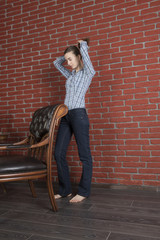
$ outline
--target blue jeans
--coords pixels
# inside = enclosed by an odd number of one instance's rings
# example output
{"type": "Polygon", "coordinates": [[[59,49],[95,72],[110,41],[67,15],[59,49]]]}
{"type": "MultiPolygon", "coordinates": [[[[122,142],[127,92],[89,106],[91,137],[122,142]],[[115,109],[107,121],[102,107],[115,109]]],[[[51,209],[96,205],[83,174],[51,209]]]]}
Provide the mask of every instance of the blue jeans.
{"type": "Polygon", "coordinates": [[[68,111],[67,115],[62,118],[58,131],[57,136],[55,147],[55,158],[57,166],[59,185],[59,194],[62,196],[66,196],[72,192],[71,184],[70,179],[69,170],[66,158],[67,149],[71,139],[73,133],[78,147],[79,158],[82,163],[82,173],[80,181],[78,188],[78,194],[87,198],[90,194],[91,183],[92,175],[92,160],[89,141],[89,121],[86,109],[81,108],[74,109],[68,111]]]}

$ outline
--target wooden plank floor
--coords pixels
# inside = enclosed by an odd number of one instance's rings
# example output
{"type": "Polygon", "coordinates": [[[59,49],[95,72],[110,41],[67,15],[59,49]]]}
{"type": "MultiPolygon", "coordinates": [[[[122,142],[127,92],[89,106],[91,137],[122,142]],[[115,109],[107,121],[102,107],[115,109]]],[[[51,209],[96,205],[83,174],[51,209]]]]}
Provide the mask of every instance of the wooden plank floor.
{"type": "Polygon", "coordinates": [[[7,192],[5,195],[0,186],[0,240],[50,240],[54,239],[61,240],[128,240],[156,240],[160,239],[160,193],[153,190],[120,189],[116,188],[112,189],[102,186],[93,186],[91,197],[81,203],[74,204],[70,204],[68,199],[61,199],[56,201],[60,210],[56,213],[51,211],[51,207],[45,185],[42,183],[36,184],[36,190],[38,197],[35,199],[31,197],[31,194],[27,183],[6,183],[7,192]]]}

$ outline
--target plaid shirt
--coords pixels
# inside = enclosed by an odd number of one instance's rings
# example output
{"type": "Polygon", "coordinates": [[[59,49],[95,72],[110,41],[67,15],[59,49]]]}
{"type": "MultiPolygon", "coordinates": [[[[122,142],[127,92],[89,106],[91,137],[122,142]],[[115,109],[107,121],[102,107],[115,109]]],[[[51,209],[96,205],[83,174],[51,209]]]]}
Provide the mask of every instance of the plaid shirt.
{"type": "Polygon", "coordinates": [[[94,75],[95,75],[95,71],[92,65],[90,58],[88,54],[88,47],[87,42],[83,41],[80,44],[80,52],[82,57],[83,63],[83,67],[80,71],[76,72],[75,70],[71,71],[70,71],[62,65],[64,64],[65,60],[64,56],[58,58],[53,62],[55,66],[62,74],[66,79],[67,77],[65,88],[66,86],[66,94],[64,103],[68,108],[69,110],[77,108],[85,108],[85,95],[88,89],[94,75]]]}

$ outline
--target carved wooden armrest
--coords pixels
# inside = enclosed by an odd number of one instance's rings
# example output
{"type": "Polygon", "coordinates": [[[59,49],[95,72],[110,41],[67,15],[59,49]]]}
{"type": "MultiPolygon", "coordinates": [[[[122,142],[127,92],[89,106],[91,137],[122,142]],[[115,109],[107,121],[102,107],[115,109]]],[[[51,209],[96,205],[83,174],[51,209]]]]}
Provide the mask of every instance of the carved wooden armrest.
{"type": "Polygon", "coordinates": [[[19,142],[15,143],[6,143],[0,144],[0,150],[4,150],[15,149],[26,149],[30,147],[30,145],[26,143],[28,143],[28,138],[25,139],[19,142]]]}
{"type": "Polygon", "coordinates": [[[44,146],[48,144],[49,142],[49,138],[47,138],[41,142],[31,145],[30,148],[36,148],[44,146]]]}
{"type": "Polygon", "coordinates": [[[26,139],[18,143],[8,144],[1,144],[0,146],[0,150],[12,150],[23,149],[36,148],[44,146],[48,144],[49,142],[49,138],[47,138],[41,142],[31,145],[29,144],[24,144],[27,143],[26,139]]]}

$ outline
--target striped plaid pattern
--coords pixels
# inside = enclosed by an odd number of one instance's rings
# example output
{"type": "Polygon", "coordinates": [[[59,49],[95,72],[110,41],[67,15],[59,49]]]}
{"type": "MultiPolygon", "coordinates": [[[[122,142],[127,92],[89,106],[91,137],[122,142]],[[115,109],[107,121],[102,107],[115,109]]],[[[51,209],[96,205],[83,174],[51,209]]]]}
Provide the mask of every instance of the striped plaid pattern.
{"type": "Polygon", "coordinates": [[[80,45],[80,50],[83,62],[84,68],[79,71],[76,74],[76,70],[70,71],[62,65],[64,64],[65,60],[64,56],[57,58],[54,62],[55,67],[63,74],[66,79],[67,77],[66,84],[66,94],[64,103],[65,103],[69,110],[77,108],[85,108],[85,95],[88,89],[94,75],[95,75],[95,71],[91,62],[90,58],[88,54],[88,47],[87,42],[83,41],[82,41],[80,45]]]}

